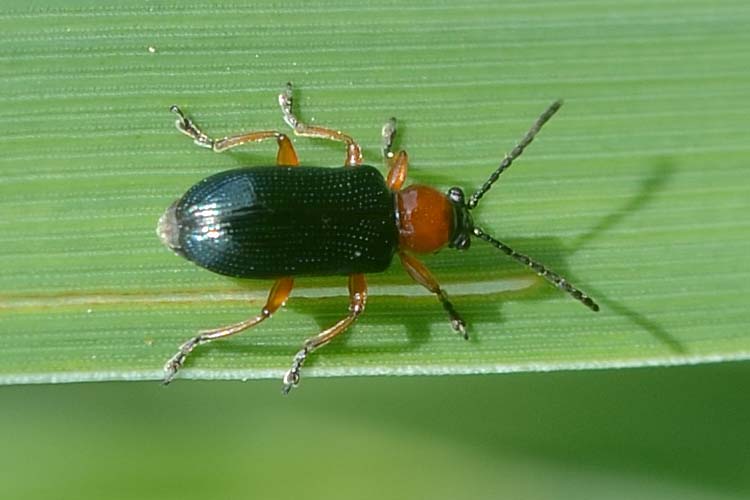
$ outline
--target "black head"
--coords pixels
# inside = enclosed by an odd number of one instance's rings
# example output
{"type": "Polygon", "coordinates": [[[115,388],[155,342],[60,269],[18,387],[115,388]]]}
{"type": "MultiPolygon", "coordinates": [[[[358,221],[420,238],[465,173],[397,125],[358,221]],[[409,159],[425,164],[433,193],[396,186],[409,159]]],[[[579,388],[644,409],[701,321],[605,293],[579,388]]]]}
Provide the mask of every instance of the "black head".
{"type": "Polygon", "coordinates": [[[453,208],[453,230],[451,234],[449,246],[460,250],[465,250],[469,248],[471,243],[471,236],[473,228],[473,220],[465,200],[465,196],[462,190],[457,187],[453,187],[448,190],[447,196],[453,208]]]}

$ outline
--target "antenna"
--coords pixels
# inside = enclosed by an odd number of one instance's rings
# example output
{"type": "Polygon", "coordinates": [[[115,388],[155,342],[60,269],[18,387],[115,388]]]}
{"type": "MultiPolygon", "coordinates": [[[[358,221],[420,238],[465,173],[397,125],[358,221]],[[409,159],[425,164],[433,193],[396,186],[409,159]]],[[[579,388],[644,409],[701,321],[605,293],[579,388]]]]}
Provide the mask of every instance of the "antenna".
{"type": "Polygon", "coordinates": [[[474,227],[472,231],[475,236],[489,243],[526,267],[529,267],[542,277],[559,289],[563,290],[595,312],[599,310],[599,307],[593,299],[576,287],[571,284],[564,278],[546,267],[540,263],[523,254],[517,252],[507,245],[493,238],[478,227],[474,227]]]}
{"type": "Polygon", "coordinates": [[[563,100],[557,100],[550,105],[539,117],[518,144],[514,147],[512,151],[506,155],[496,170],[490,176],[480,189],[473,193],[467,204],[469,209],[475,208],[482,197],[491,187],[505,170],[510,167],[513,161],[521,155],[526,147],[530,144],[546,122],[559,110],[563,103],[563,100]]]}

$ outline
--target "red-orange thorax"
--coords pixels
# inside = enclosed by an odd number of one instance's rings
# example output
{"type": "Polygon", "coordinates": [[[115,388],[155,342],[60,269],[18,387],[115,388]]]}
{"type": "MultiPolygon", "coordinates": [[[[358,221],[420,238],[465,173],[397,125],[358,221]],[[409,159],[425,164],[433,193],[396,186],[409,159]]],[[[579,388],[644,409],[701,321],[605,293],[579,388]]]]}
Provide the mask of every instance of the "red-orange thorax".
{"type": "Polygon", "coordinates": [[[453,208],[447,196],[433,188],[421,185],[412,185],[397,193],[397,204],[399,232],[399,244],[401,249],[421,253],[435,252],[445,246],[449,241],[453,231],[454,217],[453,208]]]}

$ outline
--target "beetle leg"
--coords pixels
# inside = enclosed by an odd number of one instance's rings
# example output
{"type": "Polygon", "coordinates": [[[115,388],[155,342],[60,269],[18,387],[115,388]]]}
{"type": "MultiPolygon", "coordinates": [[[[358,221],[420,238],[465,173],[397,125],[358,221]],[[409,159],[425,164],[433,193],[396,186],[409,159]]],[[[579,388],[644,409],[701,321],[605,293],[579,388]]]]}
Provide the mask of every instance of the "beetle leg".
{"type": "Polygon", "coordinates": [[[200,130],[182,111],[177,105],[172,105],[169,110],[178,115],[175,125],[178,130],[189,137],[192,138],[195,144],[201,147],[212,149],[215,141],[200,130]]]}
{"type": "Polygon", "coordinates": [[[392,147],[397,128],[396,123],[396,117],[391,117],[383,126],[381,130],[382,144],[382,153],[383,157],[386,162],[394,157],[392,150],[392,147]]]}
{"type": "Polygon", "coordinates": [[[406,152],[402,150],[395,154],[393,153],[392,148],[394,137],[396,133],[396,119],[392,116],[382,128],[381,134],[382,136],[382,152],[384,161],[388,169],[388,173],[386,183],[389,189],[395,192],[400,190],[407,177],[408,165],[408,156],[406,152]]]}
{"type": "Polygon", "coordinates": [[[406,151],[401,150],[395,157],[388,159],[389,170],[387,175],[386,184],[391,191],[396,192],[400,190],[406,179],[408,168],[408,156],[406,151]]]}
{"type": "Polygon", "coordinates": [[[304,343],[302,348],[294,357],[290,370],[286,372],[283,378],[283,387],[282,391],[285,395],[295,386],[299,383],[300,377],[300,370],[304,362],[309,354],[316,349],[328,343],[335,337],[346,330],[358,317],[365,309],[367,294],[367,287],[365,278],[363,274],[353,274],[349,276],[349,295],[350,301],[349,314],[331,327],[308,339],[304,343]]]}
{"type": "Polygon", "coordinates": [[[299,159],[290,139],[284,134],[279,134],[278,141],[279,148],[277,154],[277,165],[282,166],[299,166],[299,159]]]}
{"type": "Polygon", "coordinates": [[[402,251],[399,256],[404,267],[410,277],[436,295],[440,301],[450,318],[452,328],[466,339],[468,339],[468,335],[466,331],[466,323],[455,309],[453,305],[449,300],[446,293],[440,286],[436,279],[424,264],[414,257],[402,251]]]}
{"type": "Polygon", "coordinates": [[[169,109],[177,114],[176,126],[179,131],[192,138],[196,145],[210,149],[216,152],[222,152],[235,147],[252,142],[258,142],[275,138],[279,147],[277,155],[277,164],[287,166],[299,166],[299,161],[291,141],[285,134],[275,131],[260,131],[244,133],[216,140],[206,134],[190,119],[185,115],[178,106],[174,105],[169,109]]]}
{"type": "Polygon", "coordinates": [[[322,127],[308,125],[304,123],[294,114],[293,107],[293,97],[292,84],[288,82],[285,90],[279,96],[278,100],[282,110],[284,121],[293,129],[295,134],[300,136],[327,139],[345,143],[346,149],[345,166],[351,166],[361,165],[362,161],[362,157],[361,148],[352,137],[340,131],[322,127]]]}
{"type": "Polygon", "coordinates": [[[257,316],[238,323],[210,330],[203,330],[195,337],[182,344],[176,354],[168,360],[164,367],[165,375],[163,381],[165,385],[170,383],[178,371],[183,365],[187,356],[199,345],[221,338],[225,338],[253,327],[269,317],[285,303],[292,289],[294,278],[286,277],[276,281],[271,289],[265,305],[257,316]]]}

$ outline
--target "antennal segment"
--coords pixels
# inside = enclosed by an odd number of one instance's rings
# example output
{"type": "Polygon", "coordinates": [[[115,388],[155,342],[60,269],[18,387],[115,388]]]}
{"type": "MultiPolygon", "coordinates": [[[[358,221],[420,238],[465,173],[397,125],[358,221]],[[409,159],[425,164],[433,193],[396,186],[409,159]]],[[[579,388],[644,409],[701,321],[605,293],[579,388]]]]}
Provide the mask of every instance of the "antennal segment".
{"type": "Polygon", "coordinates": [[[522,154],[524,150],[533,140],[537,134],[548,120],[559,110],[563,103],[563,100],[557,100],[550,105],[539,117],[518,144],[514,147],[512,151],[506,155],[496,170],[490,176],[480,189],[473,193],[467,204],[469,209],[475,208],[482,197],[491,187],[505,170],[510,167],[513,161],[522,154]]]}
{"type": "Polygon", "coordinates": [[[489,243],[507,255],[523,265],[532,269],[539,275],[558,288],[563,290],[595,312],[599,310],[599,307],[593,299],[576,287],[569,283],[566,279],[525,255],[517,252],[507,245],[495,239],[479,228],[474,227],[472,231],[475,236],[489,243]]]}

